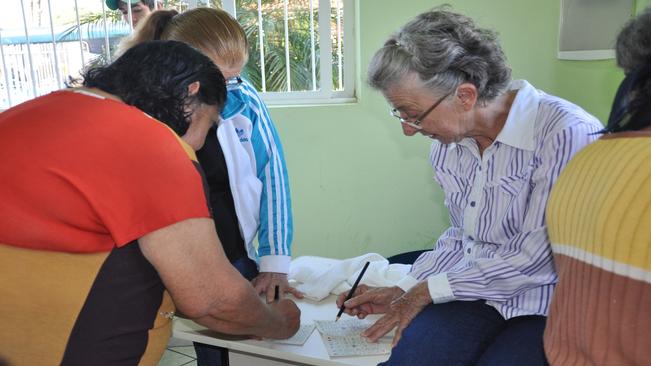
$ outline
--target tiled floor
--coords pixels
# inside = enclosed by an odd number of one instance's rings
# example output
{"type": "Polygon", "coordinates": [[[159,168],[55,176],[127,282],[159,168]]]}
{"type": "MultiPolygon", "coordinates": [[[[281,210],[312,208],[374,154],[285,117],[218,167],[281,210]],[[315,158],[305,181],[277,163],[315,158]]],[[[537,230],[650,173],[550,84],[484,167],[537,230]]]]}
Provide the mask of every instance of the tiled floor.
{"type": "Polygon", "coordinates": [[[167,348],[160,361],[158,366],[196,366],[196,356],[192,342],[188,341],[171,338],[167,348]]]}

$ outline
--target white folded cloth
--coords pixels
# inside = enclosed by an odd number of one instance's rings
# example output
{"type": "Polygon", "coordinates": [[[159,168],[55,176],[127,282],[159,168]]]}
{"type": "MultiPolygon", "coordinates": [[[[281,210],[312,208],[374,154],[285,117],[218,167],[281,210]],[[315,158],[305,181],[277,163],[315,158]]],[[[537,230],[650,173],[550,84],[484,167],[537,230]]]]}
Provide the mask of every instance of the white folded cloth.
{"type": "Polygon", "coordinates": [[[409,272],[411,265],[399,264],[389,264],[385,258],[375,253],[369,253],[356,257],[343,260],[312,256],[299,257],[293,260],[290,268],[289,279],[300,283],[296,288],[305,294],[307,298],[317,301],[324,299],[330,294],[338,294],[350,290],[366,262],[371,261],[369,266],[360,282],[370,286],[393,286],[409,272]]]}

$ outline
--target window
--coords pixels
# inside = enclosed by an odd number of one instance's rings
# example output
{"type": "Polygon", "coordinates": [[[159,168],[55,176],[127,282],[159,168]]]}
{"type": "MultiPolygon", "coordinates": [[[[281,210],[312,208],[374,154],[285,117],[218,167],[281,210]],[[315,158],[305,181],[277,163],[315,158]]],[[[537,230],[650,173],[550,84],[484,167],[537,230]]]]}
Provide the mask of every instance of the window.
{"type": "MultiPolygon", "coordinates": [[[[353,100],[355,95],[353,22],[354,18],[354,1],[350,0],[169,0],[160,2],[167,8],[175,8],[180,11],[199,6],[222,7],[237,18],[249,38],[250,57],[243,73],[257,88],[268,103],[277,104],[335,103],[353,100]]],[[[0,79],[0,110],[63,87],[68,80],[78,77],[84,67],[109,62],[120,39],[132,31],[119,12],[107,9],[103,0],[18,0],[18,6],[5,9],[0,15],[0,79]]]]}

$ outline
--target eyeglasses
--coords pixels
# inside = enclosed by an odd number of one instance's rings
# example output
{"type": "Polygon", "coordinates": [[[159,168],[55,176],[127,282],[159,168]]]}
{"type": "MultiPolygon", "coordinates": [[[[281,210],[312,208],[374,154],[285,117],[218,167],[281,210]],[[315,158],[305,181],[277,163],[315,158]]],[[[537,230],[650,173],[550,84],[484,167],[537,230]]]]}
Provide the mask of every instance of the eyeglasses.
{"type": "Polygon", "coordinates": [[[231,90],[237,89],[243,81],[239,75],[238,75],[226,79],[225,83],[226,85],[226,89],[230,91],[231,90]]]}
{"type": "Polygon", "coordinates": [[[452,92],[446,94],[439,99],[427,109],[416,117],[413,121],[408,118],[403,118],[398,110],[394,108],[390,110],[390,114],[395,117],[402,123],[408,125],[417,129],[422,129],[421,124],[423,119],[429,115],[443,100],[452,94],[452,92]]]}

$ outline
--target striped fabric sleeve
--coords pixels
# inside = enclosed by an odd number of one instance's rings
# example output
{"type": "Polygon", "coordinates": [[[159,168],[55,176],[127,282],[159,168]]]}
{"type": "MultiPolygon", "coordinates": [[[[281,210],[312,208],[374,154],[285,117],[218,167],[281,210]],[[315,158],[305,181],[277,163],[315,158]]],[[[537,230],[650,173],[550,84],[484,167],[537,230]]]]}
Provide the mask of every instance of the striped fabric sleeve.
{"type": "MultiPolygon", "coordinates": [[[[427,274],[434,273],[444,273],[463,260],[463,244],[461,240],[462,230],[456,227],[449,227],[437,240],[434,250],[425,252],[419,256],[412,267],[411,272],[397,283],[396,285],[406,292],[412,287],[419,283],[419,278],[427,278],[427,274]]],[[[449,286],[445,286],[441,290],[446,293],[434,293],[435,289],[430,289],[430,294],[438,303],[445,302],[444,299],[452,300],[452,291],[449,286]]],[[[440,278],[446,281],[448,278],[440,278]]]]}
{"type": "Polygon", "coordinates": [[[450,227],[439,237],[435,245],[435,250],[424,252],[417,260],[413,266],[410,276],[417,278],[425,278],[428,274],[445,272],[451,269],[458,263],[463,260],[463,244],[461,239],[462,235],[462,229],[455,227],[450,227]]]}
{"type": "Polygon", "coordinates": [[[558,131],[543,141],[534,159],[536,167],[531,178],[532,189],[524,215],[521,231],[497,249],[495,255],[466,262],[462,261],[444,271],[436,271],[448,267],[444,262],[451,252],[445,242],[440,242],[429,257],[418,261],[412,270],[411,276],[420,280],[427,279],[430,294],[434,303],[438,303],[456,300],[470,300],[483,299],[491,301],[505,301],[527,290],[555,282],[556,276],[553,267],[552,255],[546,228],[545,213],[548,198],[554,183],[563,168],[577,152],[596,138],[594,126],[582,123],[578,123],[558,131]]]}
{"type": "Polygon", "coordinates": [[[291,245],[293,237],[293,224],[290,193],[287,170],[282,147],[279,137],[267,108],[258,95],[251,87],[245,90],[255,106],[255,111],[258,120],[254,128],[258,129],[264,143],[267,156],[263,159],[256,157],[258,163],[265,161],[263,168],[258,167],[258,178],[263,183],[262,188],[260,210],[260,227],[258,233],[259,248],[258,246],[259,268],[260,272],[269,272],[288,273],[291,259],[291,245]]]}

